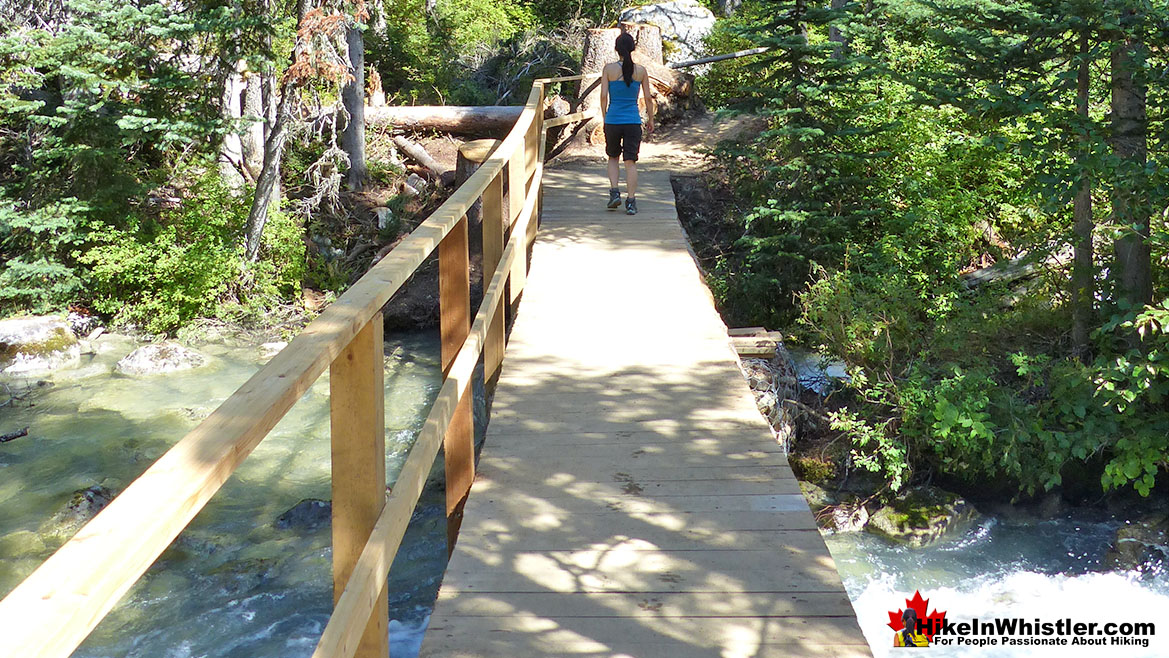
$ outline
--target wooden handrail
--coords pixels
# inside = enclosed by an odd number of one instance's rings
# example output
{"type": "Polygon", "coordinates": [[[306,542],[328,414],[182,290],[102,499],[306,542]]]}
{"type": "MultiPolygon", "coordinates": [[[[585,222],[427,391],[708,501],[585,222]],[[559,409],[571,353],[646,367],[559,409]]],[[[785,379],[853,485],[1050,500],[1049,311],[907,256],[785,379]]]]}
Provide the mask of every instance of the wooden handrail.
{"type": "MultiPolygon", "coordinates": [[[[0,602],[0,657],[67,657],[171,543],[324,370],[347,356],[356,336],[380,336],[369,331],[371,322],[380,322],[380,310],[435,249],[464,222],[467,210],[490,186],[499,200],[499,181],[507,170],[513,202],[524,199],[518,213],[506,212],[503,223],[511,227],[511,237],[495,269],[473,327],[451,363],[442,388],[394,489],[371,531],[352,569],[317,654],[353,656],[373,608],[386,576],[439,445],[468,390],[474,367],[486,344],[502,344],[500,309],[509,285],[513,301],[519,295],[526,272],[526,252],[533,235],[544,153],[543,97],[546,84],[579,80],[581,76],[537,80],[518,121],[491,157],[426,220],[203,421],[176,444],[0,602]]],[[[376,409],[365,409],[361,417],[380,418],[383,396],[376,396],[376,409]]],[[[333,441],[351,441],[335,423],[333,441]]]]}

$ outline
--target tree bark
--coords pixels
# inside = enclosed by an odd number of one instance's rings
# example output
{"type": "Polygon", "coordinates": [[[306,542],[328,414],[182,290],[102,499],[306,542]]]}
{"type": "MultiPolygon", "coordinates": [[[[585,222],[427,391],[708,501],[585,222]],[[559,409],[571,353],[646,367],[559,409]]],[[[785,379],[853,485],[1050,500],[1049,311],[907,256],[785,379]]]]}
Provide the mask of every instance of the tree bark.
{"type": "Polygon", "coordinates": [[[264,146],[266,137],[265,133],[267,124],[265,103],[264,82],[262,76],[254,73],[249,73],[246,78],[246,87],[243,111],[243,115],[250,121],[243,136],[242,145],[244,161],[252,180],[256,180],[263,166],[264,146]]]}
{"type": "Polygon", "coordinates": [[[225,78],[221,100],[221,117],[232,129],[224,135],[220,148],[218,166],[221,177],[234,194],[243,191],[244,180],[241,170],[244,159],[244,154],[240,137],[235,130],[241,115],[241,92],[243,88],[242,78],[236,70],[229,70],[225,78]]]}
{"type": "MultiPolygon", "coordinates": [[[[1073,321],[1072,333],[1073,347],[1081,359],[1087,360],[1090,356],[1089,333],[1095,318],[1095,276],[1093,252],[1093,234],[1092,183],[1085,166],[1089,145],[1086,133],[1082,132],[1078,140],[1080,151],[1077,157],[1082,180],[1074,201],[1074,261],[1072,277],[1072,299],[1073,321]]],[[[1077,100],[1077,113],[1086,126],[1089,121],[1090,62],[1088,57],[1090,49],[1090,34],[1086,31],[1080,36],[1077,100]]]]}
{"type": "MultiPolygon", "coordinates": [[[[1112,56],[1112,139],[1113,153],[1121,162],[1121,170],[1113,199],[1113,223],[1123,227],[1123,235],[1116,240],[1114,247],[1116,276],[1115,281],[1119,298],[1135,308],[1149,303],[1152,297],[1150,237],[1150,212],[1140,196],[1144,180],[1143,170],[1147,161],[1148,128],[1145,85],[1136,70],[1143,58],[1145,47],[1138,39],[1126,34],[1114,49],[1112,56]]],[[[1136,12],[1129,12],[1129,18],[1137,18],[1136,12]]]]}
{"type": "MultiPolygon", "coordinates": [[[[848,41],[843,32],[835,21],[829,26],[829,40],[837,44],[833,51],[833,59],[842,59],[848,47],[848,41]]],[[[831,0],[830,8],[835,11],[842,9],[848,4],[849,0],[831,0]]]]}
{"type": "Polygon", "coordinates": [[[280,169],[283,152],[288,134],[288,124],[292,119],[292,98],[296,92],[296,85],[286,81],[281,90],[281,97],[276,118],[265,144],[263,166],[257,182],[252,205],[245,229],[246,255],[249,260],[254,262],[258,256],[262,233],[268,217],[269,207],[278,196],[280,169]]]}
{"type": "Polygon", "coordinates": [[[342,102],[348,118],[341,136],[341,147],[350,160],[346,180],[347,188],[352,191],[362,191],[368,175],[365,156],[365,123],[364,110],[365,106],[364,53],[364,44],[362,32],[355,24],[348,29],[346,36],[352,79],[342,88],[342,102]]]}

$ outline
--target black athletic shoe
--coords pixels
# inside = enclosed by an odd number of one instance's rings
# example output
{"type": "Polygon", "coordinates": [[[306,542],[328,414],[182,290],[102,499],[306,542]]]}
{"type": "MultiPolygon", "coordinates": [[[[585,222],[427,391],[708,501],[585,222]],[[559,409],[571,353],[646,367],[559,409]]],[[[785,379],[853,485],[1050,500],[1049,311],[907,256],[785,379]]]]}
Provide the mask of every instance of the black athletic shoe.
{"type": "Polygon", "coordinates": [[[606,207],[610,210],[613,210],[620,206],[621,202],[621,196],[619,190],[613,187],[609,192],[609,200],[606,207]]]}
{"type": "Polygon", "coordinates": [[[634,198],[628,198],[625,203],[626,215],[633,215],[637,214],[637,207],[636,202],[634,198]]]}

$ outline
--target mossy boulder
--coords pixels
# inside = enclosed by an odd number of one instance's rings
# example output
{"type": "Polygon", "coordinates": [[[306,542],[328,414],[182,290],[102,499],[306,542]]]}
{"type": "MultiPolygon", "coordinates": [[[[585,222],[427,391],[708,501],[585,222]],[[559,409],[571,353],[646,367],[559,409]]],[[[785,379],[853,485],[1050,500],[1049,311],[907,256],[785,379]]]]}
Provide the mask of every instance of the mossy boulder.
{"type": "Polygon", "coordinates": [[[58,368],[76,365],[80,359],[80,346],[76,337],[67,324],[57,317],[41,316],[12,319],[0,321],[0,368],[4,373],[21,375],[41,373],[58,368]]]}
{"type": "Polygon", "coordinates": [[[871,532],[897,542],[916,547],[928,545],[951,533],[963,530],[971,525],[979,515],[973,506],[956,494],[935,487],[923,486],[910,489],[898,500],[880,509],[872,515],[866,527],[871,532]]]}
{"type": "Polygon", "coordinates": [[[790,455],[788,460],[794,474],[799,480],[819,484],[835,478],[837,474],[837,465],[831,461],[815,457],[803,455],[790,455]]]}
{"type": "Polygon", "coordinates": [[[1120,527],[1116,532],[1116,536],[1104,559],[1104,566],[1109,569],[1127,571],[1135,570],[1142,571],[1158,570],[1169,564],[1169,514],[1159,514],[1146,517],[1120,527]]]}

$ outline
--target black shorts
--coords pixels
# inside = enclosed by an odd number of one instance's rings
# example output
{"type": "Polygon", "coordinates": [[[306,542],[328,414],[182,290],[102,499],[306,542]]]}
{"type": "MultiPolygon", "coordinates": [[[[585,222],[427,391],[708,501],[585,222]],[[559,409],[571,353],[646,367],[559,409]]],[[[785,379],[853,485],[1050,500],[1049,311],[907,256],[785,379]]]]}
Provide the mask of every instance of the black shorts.
{"type": "Polygon", "coordinates": [[[642,135],[642,124],[604,124],[605,150],[608,157],[613,158],[623,155],[623,161],[637,161],[642,135]]]}

